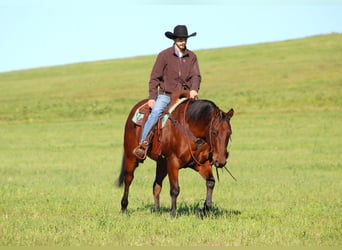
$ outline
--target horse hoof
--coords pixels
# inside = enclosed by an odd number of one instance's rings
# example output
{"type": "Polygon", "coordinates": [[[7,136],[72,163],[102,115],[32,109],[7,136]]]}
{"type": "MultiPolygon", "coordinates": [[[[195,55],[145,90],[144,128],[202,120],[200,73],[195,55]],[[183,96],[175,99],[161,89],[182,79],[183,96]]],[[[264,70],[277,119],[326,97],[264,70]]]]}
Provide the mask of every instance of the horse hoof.
{"type": "Polygon", "coordinates": [[[204,219],[205,216],[206,218],[207,213],[205,209],[198,209],[196,213],[196,215],[202,219],[204,219]]]}
{"type": "Polygon", "coordinates": [[[161,213],[160,208],[155,208],[151,209],[151,212],[154,213],[161,213]]]}
{"type": "Polygon", "coordinates": [[[171,217],[175,218],[176,216],[176,211],[172,211],[171,209],[170,213],[171,217]]]}

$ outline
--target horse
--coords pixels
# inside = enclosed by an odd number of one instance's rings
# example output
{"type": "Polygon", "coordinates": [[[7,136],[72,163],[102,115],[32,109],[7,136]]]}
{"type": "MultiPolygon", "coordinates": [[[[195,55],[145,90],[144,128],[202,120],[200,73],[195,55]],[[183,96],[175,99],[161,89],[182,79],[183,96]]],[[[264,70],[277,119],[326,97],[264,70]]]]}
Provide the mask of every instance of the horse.
{"type": "MultiPolygon", "coordinates": [[[[160,203],[159,199],[164,178],[168,175],[170,185],[171,207],[170,212],[172,216],[176,216],[177,204],[177,198],[180,192],[178,177],[180,169],[188,167],[198,172],[206,181],[207,192],[203,210],[208,212],[212,207],[212,195],[215,184],[215,180],[212,169],[213,164],[216,168],[221,168],[226,165],[229,154],[227,148],[232,131],[230,120],[233,116],[235,110],[231,109],[227,112],[222,111],[215,103],[209,100],[196,100],[188,98],[190,93],[186,91],[171,96],[171,102],[169,106],[182,97],[184,101],[179,104],[172,112],[167,112],[161,117],[167,116],[166,122],[163,128],[158,125],[153,129],[152,144],[148,150],[147,156],[156,162],[156,170],[155,179],[153,185],[154,211],[160,211],[160,203]]],[[[124,138],[124,151],[122,159],[121,170],[118,180],[118,187],[124,183],[124,190],[121,202],[121,210],[124,214],[127,210],[129,190],[131,184],[134,178],[134,171],[142,161],[137,159],[132,152],[138,145],[142,130],[142,126],[135,124],[132,120],[138,109],[142,107],[147,107],[147,100],[143,100],[134,105],[129,114],[125,125],[124,138]]]]}

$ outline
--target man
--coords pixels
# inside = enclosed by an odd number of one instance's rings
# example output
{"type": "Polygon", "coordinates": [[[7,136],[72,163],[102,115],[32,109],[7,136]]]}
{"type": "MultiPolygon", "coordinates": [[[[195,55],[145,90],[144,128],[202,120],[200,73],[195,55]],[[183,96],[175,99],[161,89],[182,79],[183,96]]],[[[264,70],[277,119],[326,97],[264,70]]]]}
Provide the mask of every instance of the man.
{"type": "Polygon", "coordinates": [[[174,41],[173,46],[164,50],[158,54],[157,58],[152,70],[149,83],[149,88],[148,105],[152,110],[144,126],[139,146],[132,151],[138,159],[143,160],[146,158],[146,154],[149,144],[148,134],[157,122],[163,111],[170,102],[170,95],[174,92],[181,90],[190,90],[190,98],[196,98],[200,87],[201,77],[197,57],[194,52],[190,51],[186,46],[188,37],[196,36],[196,32],[188,35],[187,27],[184,25],[177,25],[174,29],[173,33],[169,31],[165,33],[166,37],[174,41]]]}

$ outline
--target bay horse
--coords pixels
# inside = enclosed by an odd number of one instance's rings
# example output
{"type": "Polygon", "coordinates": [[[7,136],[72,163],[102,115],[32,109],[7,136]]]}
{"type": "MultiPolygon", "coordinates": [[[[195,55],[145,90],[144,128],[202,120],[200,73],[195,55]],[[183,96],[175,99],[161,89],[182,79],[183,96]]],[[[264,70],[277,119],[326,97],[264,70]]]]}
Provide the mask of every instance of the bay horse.
{"type": "MultiPolygon", "coordinates": [[[[154,206],[154,211],[160,211],[160,205],[159,199],[164,178],[168,175],[170,185],[171,207],[170,214],[175,217],[177,208],[176,203],[180,190],[178,178],[179,169],[188,167],[193,169],[199,173],[206,181],[207,192],[203,210],[207,211],[211,209],[212,205],[212,195],[215,184],[215,179],[212,172],[212,164],[217,168],[221,168],[226,165],[229,154],[227,150],[228,144],[232,132],[230,121],[234,113],[234,109],[224,112],[218,108],[214,102],[207,100],[197,100],[189,99],[189,91],[172,95],[170,106],[180,97],[187,97],[185,101],[180,104],[174,109],[172,113],[168,113],[168,118],[162,130],[157,124],[153,130],[152,144],[148,150],[147,155],[156,162],[156,173],[153,186],[154,206]]],[[[134,171],[142,161],[137,159],[132,152],[138,145],[142,130],[142,127],[134,123],[132,119],[139,107],[147,106],[147,100],[142,100],[135,105],[130,112],[126,122],[124,136],[124,151],[122,161],[121,172],[118,181],[120,187],[124,182],[124,191],[121,203],[121,212],[127,212],[129,189],[134,177],[134,171]]]]}

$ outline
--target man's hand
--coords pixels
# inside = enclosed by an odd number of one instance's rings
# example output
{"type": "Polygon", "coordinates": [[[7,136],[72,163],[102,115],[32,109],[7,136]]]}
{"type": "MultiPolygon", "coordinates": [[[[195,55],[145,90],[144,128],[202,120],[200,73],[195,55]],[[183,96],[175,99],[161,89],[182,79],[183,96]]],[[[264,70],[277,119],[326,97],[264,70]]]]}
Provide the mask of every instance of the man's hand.
{"type": "Polygon", "coordinates": [[[149,101],[148,99],[148,106],[152,109],[153,108],[155,104],[155,100],[154,99],[150,99],[149,101]]]}
{"type": "Polygon", "coordinates": [[[190,93],[190,98],[193,99],[197,99],[198,95],[198,92],[194,90],[191,90],[190,93]]]}

